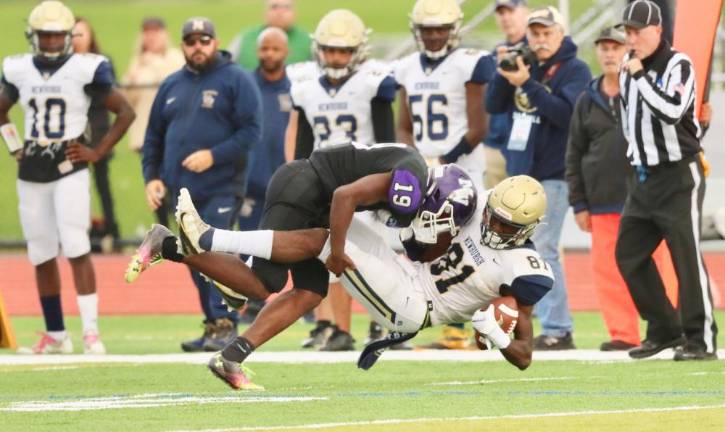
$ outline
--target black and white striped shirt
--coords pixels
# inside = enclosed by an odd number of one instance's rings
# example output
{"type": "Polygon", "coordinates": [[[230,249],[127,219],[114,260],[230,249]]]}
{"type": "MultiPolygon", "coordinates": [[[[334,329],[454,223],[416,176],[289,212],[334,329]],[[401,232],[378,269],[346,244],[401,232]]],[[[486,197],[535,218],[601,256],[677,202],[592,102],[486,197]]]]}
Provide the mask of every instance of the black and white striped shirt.
{"type": "MultiPolygon", "coordinates": [[[[653,166],[668,162],[675,162],[693,155],[701,151],[700,141],[701,131],[698,121],[695,116],[695,102],[696,96],[694,67],[688,56],[672,49],[664,40],[655,53],[643,61],[644,69],[633,75],[624,69],[620,74],[622,121],[623,130],[629,145],[627,154],[633,166],[653,166]]],[[[623,62],[628,61],[630,55],[626,55],[623,62]]]]}

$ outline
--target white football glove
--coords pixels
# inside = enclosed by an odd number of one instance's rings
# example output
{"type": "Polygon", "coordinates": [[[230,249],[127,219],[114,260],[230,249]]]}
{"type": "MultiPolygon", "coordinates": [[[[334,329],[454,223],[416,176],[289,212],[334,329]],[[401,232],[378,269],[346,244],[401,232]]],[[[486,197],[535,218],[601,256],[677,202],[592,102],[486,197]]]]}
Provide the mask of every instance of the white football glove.
{"type": "Polygon", "coordinates": [[[479,310],[475,312],[471,319],[474,328],[486,337],[486,339],[500,349],[504,349],[508,347],[511,342],[509,335],[507,335],[499,325],[494,316],[494,305],[490,305],[485,311],[479,310]]]}

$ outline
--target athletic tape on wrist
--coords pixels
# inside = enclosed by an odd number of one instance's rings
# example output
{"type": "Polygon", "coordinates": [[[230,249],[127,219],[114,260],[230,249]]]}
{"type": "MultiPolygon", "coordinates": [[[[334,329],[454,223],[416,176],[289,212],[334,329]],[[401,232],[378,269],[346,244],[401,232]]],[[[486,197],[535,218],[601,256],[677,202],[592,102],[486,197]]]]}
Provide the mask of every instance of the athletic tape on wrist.
{"type": "Polygon", "coordinates": [[[11,154],[23,149],[23,143],[19,136],[16,126],[12,123],[6,123],[0,127],[0,133],[2,136],[8,149],[11,154]]]}

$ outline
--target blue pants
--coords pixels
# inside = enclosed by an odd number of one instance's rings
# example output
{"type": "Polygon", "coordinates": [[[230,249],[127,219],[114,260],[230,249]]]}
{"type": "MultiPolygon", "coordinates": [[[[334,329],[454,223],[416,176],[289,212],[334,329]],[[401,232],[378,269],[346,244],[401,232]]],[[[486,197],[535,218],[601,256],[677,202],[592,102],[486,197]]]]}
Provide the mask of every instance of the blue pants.
{"type": "Polygon", "coordinates": [[[264,198],[259,198],[251,196],[245,197],[240,210],[238,219],[239,231],[246,231],[257,230],[263,213],[264,203],[264,198]]]}
{"type": "Polygon", "coordinates": [[[543,180],[542,184],[546,193],[547,201],[547,208],[544,220],[537,228],[532,238],[537,250],[551,267],[555,278],[552,290],[548,293],[535,305],[534,312],[540,319],[542,326],[542,334],[554,337],[561,337],[573,331],[573,324],[569,308],[564,275],[559,253],[559,247],[564,219],[569,206],[568,199],[568,190],[567,183],[562,180],[543,180]]]}
{"type": "MultiPolygon", "coordinates": [[[[213,227],[225,229],[231,229],[239,207],[239,201],[237,197],[233,196],[214,196],[202,201],[195,201],[194,204],[202,219],[207,223],[213,227]]],[[[199,272],[191,271],[192,278],[199,292],[200,303],[207,323],[212,322],[220,318],[227,318],[236,324],[238,321],[238,313],[235,311],[229,311],[220,294],[211,282],[208,282],[199,272]]],[[[179,195],[175,192],[174,197],[179,195]]]]}

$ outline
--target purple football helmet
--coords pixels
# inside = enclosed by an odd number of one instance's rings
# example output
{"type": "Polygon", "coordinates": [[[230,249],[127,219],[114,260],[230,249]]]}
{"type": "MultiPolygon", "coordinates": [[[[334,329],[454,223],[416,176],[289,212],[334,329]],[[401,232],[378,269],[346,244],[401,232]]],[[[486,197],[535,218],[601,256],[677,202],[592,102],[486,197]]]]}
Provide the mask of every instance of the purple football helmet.
{"type": "Polygon", "coordinates": [[[416,240],[421,243],[435,244],[439,233],[448,232],[453,236],[469,221],[475,212],[478,200],[477,191],[471,178],[461,167],[455,164],[448,164],[433,168],[428,180],[426,196],[418,214],[411,224],[416,240]]]}

